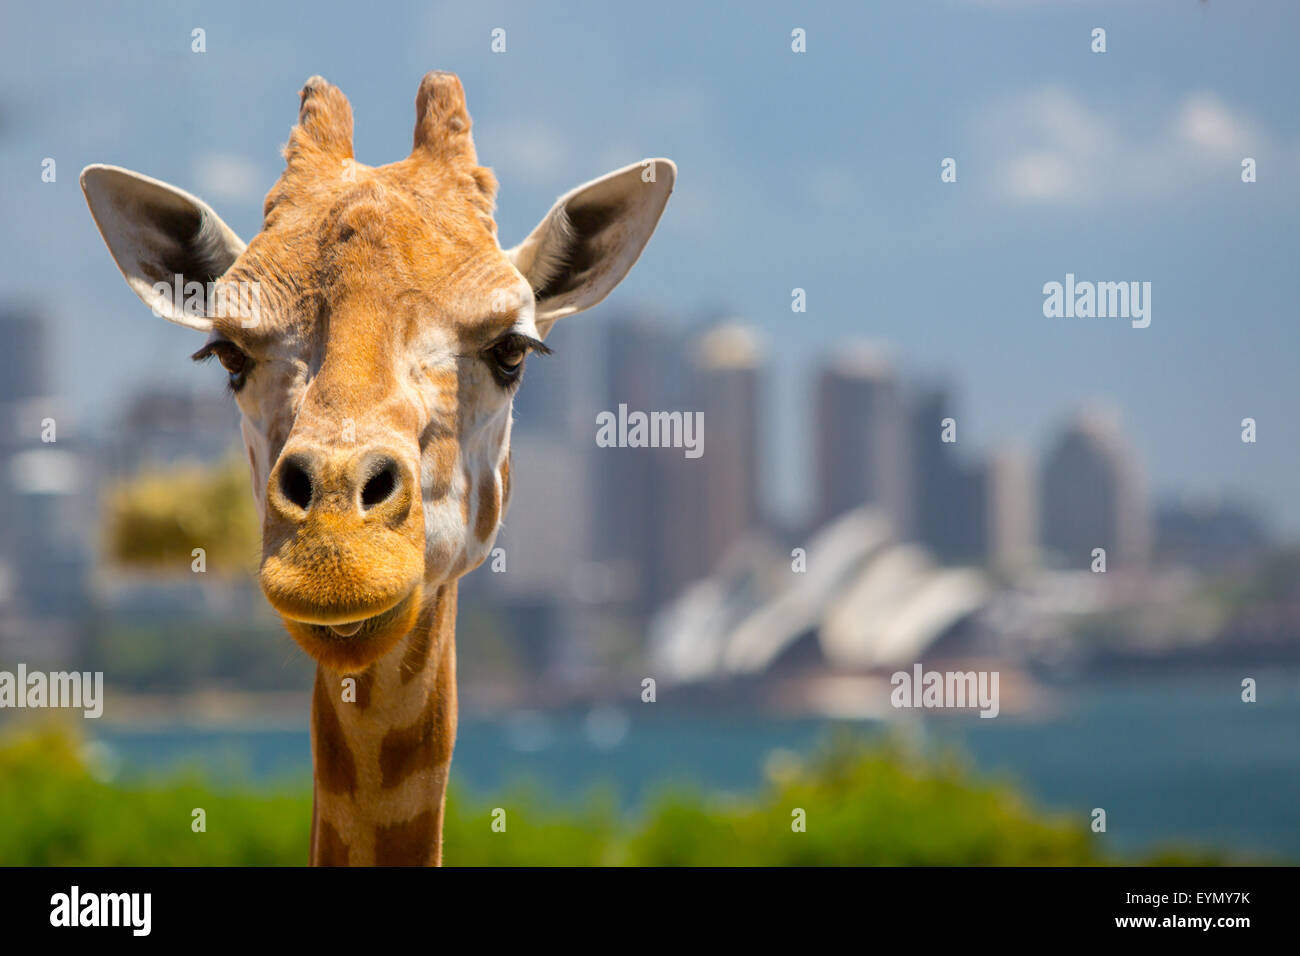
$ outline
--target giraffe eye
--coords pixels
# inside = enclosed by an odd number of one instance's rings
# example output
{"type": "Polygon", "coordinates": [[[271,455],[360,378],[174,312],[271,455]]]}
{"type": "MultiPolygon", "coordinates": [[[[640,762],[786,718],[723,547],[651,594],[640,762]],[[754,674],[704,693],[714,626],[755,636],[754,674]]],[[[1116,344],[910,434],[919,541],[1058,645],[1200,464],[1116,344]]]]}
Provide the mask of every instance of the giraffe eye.
{"type": "Polygon", "coordinates": [[[228,374],[228,383],[232,392],[238,393],[245,384],[253,362],[244,352],[231,342],[224,340],[215,340],[207,344],[191,357],[196,361],[205,361],[215,356],[228,374]]]}
{"type": "Polygon", "coordinates": [[[526,349],[512,342],[505,342],[493,347],[493,356],[500,368],[504,371],[509,372],[517,370],[522,366],[526,353],[526,349]]]}
{"type": "Polygon", "coordinates": [[[522,374],[525,357],[530,350],[535,350],[544,354],[551,351],[540,341],[519,333],[510,333],[500,339],[487,349],[484,356],[498,384],[504,388],[509,388],[518,382],[522,374]]]}

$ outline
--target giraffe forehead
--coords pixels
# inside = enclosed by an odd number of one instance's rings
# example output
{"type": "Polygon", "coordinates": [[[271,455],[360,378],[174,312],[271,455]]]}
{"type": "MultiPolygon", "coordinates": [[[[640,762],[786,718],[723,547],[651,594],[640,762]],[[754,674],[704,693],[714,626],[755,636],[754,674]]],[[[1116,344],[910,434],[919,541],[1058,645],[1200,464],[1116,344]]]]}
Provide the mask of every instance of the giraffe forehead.
{"type": "MultiPolygon", "coordinates": [[[[538,339],[532,290],[510,261],[498,251],[496,256],[458,262],[440,279],[435,271],[422,281],[405,269],[388,269],[392,257],[380,255],[359,264],[327,285],[286,299],[283,295],[260,296],[262,305],[258,322],[250,324],[237,315],[217,316],[212,338],[232,340],[255,356],[305,364],[315,372],[327,361],[359,375],[369,370],[386,376],[388,368],[403,368],[409,361],[421,366],[452,363],[459,356],[481,352],[510,331],[538,339]]],[[[300,290],[308,284],[290,280],[300,290]]],[[[258,274],[248,267],[245,276],[258,274]]]]}
{"type": "Polygon", "coordinates": [[[527,284],[497,243],[495,223],[477,180],[462,170],[415,168],[407,161],[371,169],[349,160],[340,165],[338,176],[281,184],[273,211],[230,276],[255,283],[267,280],[279,309],[272,309],[263,333],[272,336],[288,325],[310,335],[320,331],[318,315],[345,298],[368,303],[359,311],[376,315],[415,312],[422,322],[434,321],[472,334],[477,326],[528,294],[527,284]]]}
{"type": "Polygon", "coordinates": [[[531,287],[484,226],[476,205],[460,202],[455,189],[400,188],[361,169],[356,183],[322,187],[299,205],[280,203],[274,224],[256,237],[236,274],[269,278],[273,294],[262,297],[271,320],[258,330],[229,329],[237,343],[251,342],[253,353],[274,358],[281,379],[271,391],[282,407],[270,410],[262,428],[276,434],[291,430],[305,401],[316,419],[322,410],[372,425],[399,412],[403,426],[420,424],[409,417],[442,420],[459,438],[492,416],[501,396],[477,364],[480,353],[510,331],[538,339],[531,287]]]}

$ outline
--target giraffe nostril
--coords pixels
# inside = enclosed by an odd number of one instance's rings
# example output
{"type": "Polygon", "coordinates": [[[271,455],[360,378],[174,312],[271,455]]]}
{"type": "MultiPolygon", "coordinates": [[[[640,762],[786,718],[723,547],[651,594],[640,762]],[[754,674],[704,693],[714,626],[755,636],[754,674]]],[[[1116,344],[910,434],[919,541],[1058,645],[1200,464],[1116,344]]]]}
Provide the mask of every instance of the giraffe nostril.
{"type": "Polygon", "coordinates": [[[379,468],[366,482],[362,489],[361,500],[363,508],[368,510],[388,500],[393,494],[397,486],[397,465],[392,459],[386,459],[379,468]]]}
{"type": "Polygon", "coordinates": [[[312,486],[310,478],[305,470],[295,460],[288,460],[281,466],[279,478],[280,489],[285,498],[303,510],[307,510],[311,504],[312,496],[312,486]]]}

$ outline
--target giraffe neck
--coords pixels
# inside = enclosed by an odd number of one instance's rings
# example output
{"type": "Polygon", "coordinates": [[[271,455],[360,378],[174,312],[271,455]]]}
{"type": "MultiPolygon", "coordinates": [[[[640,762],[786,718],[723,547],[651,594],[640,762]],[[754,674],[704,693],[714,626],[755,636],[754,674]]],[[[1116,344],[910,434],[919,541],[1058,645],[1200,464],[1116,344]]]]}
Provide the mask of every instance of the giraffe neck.
{"type": "Polygon", "coordinates": [[[439,865],[445,793],[457,722],[454,634],[457,588],[455,580],[429,595],[416,625],[392,651],[360,673],[345,674],[317,666],[311,720],[314,777],[314,800],[310,858],[312,865],[439,865]],[[355,678],[355,693],[350,693],[344,680],[355,678]]]}

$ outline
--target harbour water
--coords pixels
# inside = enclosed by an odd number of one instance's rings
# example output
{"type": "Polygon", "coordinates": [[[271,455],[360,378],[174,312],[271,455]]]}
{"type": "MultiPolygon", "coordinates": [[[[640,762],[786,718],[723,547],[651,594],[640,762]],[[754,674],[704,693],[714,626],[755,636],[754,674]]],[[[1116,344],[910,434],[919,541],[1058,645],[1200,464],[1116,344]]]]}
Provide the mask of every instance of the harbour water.
{"type": "MultiPolygon", "coordinates": [[[[848,727],[864,735],[892,733],[926,748],[957,748],[976,772],[1013,781],[1041,808],[1078,814],[1085,822],[1094,807],[1107,810],[1107,839],[1116,849],[1138,851],[1168,842],[1300,862],[1300,670],[1256,672],[1258,701],[1242,703],[1238,671],[1146,675],[1048,688],[1049,710],[1031,718],[1005,715],[988,721],[974,714],[912,715],[887,723],[795,719],[728,713],[675,712],[660,704],[582,712],[528,713],[462,718],[452,769],[458,787],[489,794],[522,781],[531,782],[560,801],[580,801],[596,787],[617,795],[621,806],[633,812],[667,785],[686,784],[712,792],[748,793],[762,786],[764,759],[777,748],[806,754],[839,728],[848,727]]],[[[93,737],[116,776],[130,778],[188,766],[219,783],[244,786],[308,779],[310,762],[305,716],[303,726],[270,729],[254,726],[99,726],[93,737]]]]}

